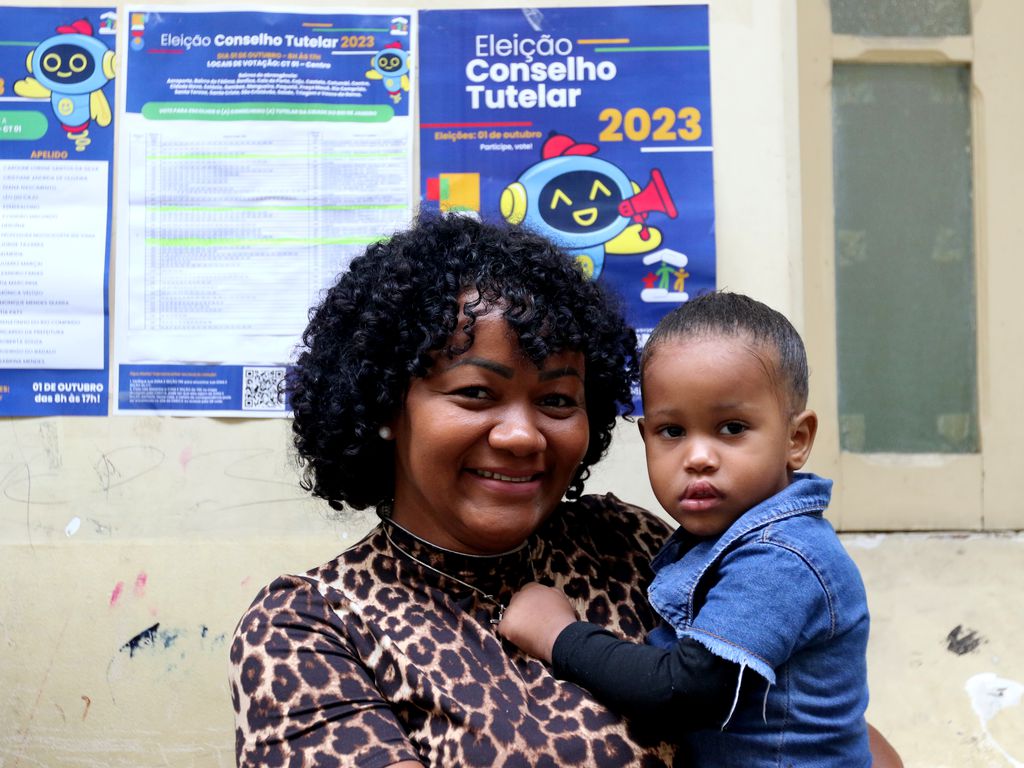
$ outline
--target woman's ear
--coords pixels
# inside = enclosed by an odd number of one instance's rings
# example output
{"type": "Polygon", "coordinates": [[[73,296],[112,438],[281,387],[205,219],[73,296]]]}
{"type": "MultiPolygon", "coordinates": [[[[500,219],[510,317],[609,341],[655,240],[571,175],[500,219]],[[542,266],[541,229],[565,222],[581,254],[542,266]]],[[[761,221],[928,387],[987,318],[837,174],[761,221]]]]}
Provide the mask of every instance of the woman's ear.
{"type": "Polygon", "coordinates": [[[815,439],[818,422],[815,411],[807,409],[795,415],[791,418],[788,450],[787,455],[787,468],[791,471],[796,471],[802,468],[808,459],[815,439]]]}
{"type": "Polygon", "coordinates": [[[637,418],[637,424],[642,440],[646,442],[645,421],[643,417],[637,418]]]}

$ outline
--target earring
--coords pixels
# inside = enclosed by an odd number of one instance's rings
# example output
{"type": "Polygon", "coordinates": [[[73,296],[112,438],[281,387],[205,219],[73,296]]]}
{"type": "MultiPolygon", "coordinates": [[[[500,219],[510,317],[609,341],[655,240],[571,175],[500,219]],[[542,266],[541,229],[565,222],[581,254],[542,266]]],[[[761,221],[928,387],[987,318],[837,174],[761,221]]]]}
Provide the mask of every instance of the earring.
{"type": "Polygon", "coordinates": [[[378,434],[381,439],[387,441],[393,439],[393,433],[391,429],[387,425],[383,425],[378,429],[378,434]]]}

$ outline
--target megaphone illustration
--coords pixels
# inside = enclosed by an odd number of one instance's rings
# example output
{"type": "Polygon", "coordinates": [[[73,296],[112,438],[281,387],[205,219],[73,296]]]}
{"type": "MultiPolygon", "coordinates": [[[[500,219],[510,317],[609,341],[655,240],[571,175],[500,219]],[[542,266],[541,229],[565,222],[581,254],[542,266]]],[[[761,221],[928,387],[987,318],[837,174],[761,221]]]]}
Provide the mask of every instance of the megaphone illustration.
{"type": "Polygon", "coordinates": [[[650,239],[650,234],[646,221],[650,212],[659,212],[664,213],[670,218],[676,218],[677,210],[661,173],[658,169],[652,169],[651,178],[647,186],[637,194],[619,203],[618,208],[620,216],[629,217],[633,222],[641,225],[640,238],[645,241],[650,239]]]}

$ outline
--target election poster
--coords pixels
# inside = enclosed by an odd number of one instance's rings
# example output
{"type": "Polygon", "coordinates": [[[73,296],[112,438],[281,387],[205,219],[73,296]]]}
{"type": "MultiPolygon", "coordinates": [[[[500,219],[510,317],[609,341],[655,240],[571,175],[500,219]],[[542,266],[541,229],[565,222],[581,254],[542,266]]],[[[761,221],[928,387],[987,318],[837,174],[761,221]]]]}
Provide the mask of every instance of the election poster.
{"type": "Polygon", "coordinates": [[[427,11],[421,13],[420,87],[421,197],[424,207],[519,223],[555,240],[572,255],[591,278],[611,284],[625,300],[630,319],[642,341],[664,313],[702,291],[716,287],[708,19],[707,5],[570,7],[530,9],[427,11]]]}
{"type": "Polygon", "coordinates": [[[285,415],[288,407],[280,386],[313,304],[366,245],[409,224],[414,197],[412,105],[414,88],[415,17],[407,11],[319,9],[306,11],[196,10],[177,8],[127,8],[121,39],[125,54],[119,132],[117,289],[114,342],[116,411],[257,417],[285,415]]]}
{"type": "Polygon", "coordinates": [[[115,88],[117,15],[111,7],[0,7],[0,416],[101,415],[107,414],[108,302],[115,88]]]}

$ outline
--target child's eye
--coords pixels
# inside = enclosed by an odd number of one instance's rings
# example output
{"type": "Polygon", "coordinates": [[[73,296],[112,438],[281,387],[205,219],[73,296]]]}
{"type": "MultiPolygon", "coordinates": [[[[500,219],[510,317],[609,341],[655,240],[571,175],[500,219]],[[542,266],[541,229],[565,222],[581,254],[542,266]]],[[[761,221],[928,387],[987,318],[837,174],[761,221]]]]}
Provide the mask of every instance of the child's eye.
{"type": "Polygon", "coordinates": [[[659,428],[658,432],[661,436],[672,439],[683,437],[685,436],[685,431],[681,426],[675,425],[668,425],[659,428]]]}
{"type": "Polygon", "coordinates": [[[720,434],[732,436],[738,435],[746,431],[749,428],[744,424],[740,422],[728,422],[722,426],[720,430],[720,434]]]}

